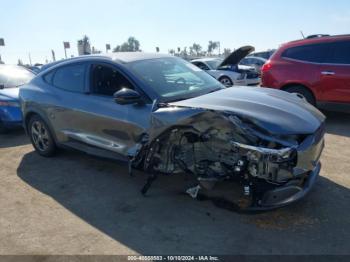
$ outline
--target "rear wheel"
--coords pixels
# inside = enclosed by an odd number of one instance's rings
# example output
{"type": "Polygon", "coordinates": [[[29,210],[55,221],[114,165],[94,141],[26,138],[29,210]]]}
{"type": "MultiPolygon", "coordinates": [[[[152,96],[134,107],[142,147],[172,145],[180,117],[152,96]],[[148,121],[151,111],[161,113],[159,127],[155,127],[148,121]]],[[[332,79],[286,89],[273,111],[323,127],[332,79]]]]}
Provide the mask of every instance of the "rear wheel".
{"type": "Polygon", "coordinates": [[[42,118],[37,115],[31,117],[30,121],[29,121],[27,129],[32,143],[36,151],[42,156],[48,157],[53,156],[56,150],[56,146],[51,133],[47,125],[42,118]]]}
{"type": "Polygon", "coordinates": [[[219,78],[219,80],[224,86],[229,87],[233,86],[233,82],[232,81],[229,77],[225,76],[223,76],[219,78]]]}
{"type": "Polygon", "coordinates": [[[293,93],[298,94],[303,96],[307,101],[308,102],[314,106],[316,105],[316,102],[314,96],[311,91],[310,91],[306,88],[302,86],[294,85],[296,86],[292,86],[288,87],[285,89],[284,90],[290,93],[293,93]]]}

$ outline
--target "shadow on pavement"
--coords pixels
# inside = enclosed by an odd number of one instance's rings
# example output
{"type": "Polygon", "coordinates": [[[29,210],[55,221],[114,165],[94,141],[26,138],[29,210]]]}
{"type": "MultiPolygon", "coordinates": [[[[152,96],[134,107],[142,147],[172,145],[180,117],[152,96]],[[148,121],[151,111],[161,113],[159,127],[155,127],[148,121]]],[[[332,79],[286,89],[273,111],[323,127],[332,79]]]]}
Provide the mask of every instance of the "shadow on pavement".
{"type": "Polygon", "coordinates": [[[350,113],[333,112],[329,111],[324,111],[323,113],[325,114],[327,118],[326,123],[326,131],[331,134],[343,136],[350,137],[350,113]]]}
{"type": "Polygon", "coordinates": [[[25,133],[26,132],[22,129],[18,129],[14,130],[8,131],[8,133],[2,134],[0,134],[0,148],[7,148],[20,146],[30,144],[30,140],[25,133]]]}
{"type": "Polygon", "coordinates": [[[20,178],[35,189],[51,197],[61,205],[94,227],[121,243],[142,254],[274,254],[329,254],[346,252],[350,238],[349,206],[350,194],[348,189],[321,176],[312,193],[304,200],[286,208],[256,215],[242,215],[217,208],[210,202],[196,201],[181,193],[184,186],[183,178],[173,177],[162,177],[155,181],[147,197],[141,196],[140,190],[145,181],[145,174],[137,171],[134,177],[127,176],[127,166],[73,152],[67,152],[50,159],[40,157],[32,151],[24,156],[16,172],[20,178]]]}

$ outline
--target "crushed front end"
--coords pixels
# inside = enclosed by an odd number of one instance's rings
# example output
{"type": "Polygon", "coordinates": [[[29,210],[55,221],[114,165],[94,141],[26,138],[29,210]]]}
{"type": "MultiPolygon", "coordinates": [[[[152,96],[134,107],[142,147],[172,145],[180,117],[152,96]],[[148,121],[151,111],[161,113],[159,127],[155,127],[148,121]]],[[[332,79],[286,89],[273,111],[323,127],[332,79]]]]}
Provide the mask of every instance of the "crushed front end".
{"type": "Polygon", "coordinates": [[[233,193],[238,194],[237,204],[241,209],[258,210],[271,209],[287,205],[305,196],[313,186],[320,171],[319,159],[324,146],[324,124],[322,123],[314,134],[274,135],[260,128],[252,120],[239,117],[228,112],[200,111],[190,117],[186,117],[175,126],[169,126],[155,138],[151,142],[143,151],[144,169],[151,173],[171,174],[184,173],[193,177],[197,183],[186,189],[187,193],[195,199],[202,192],[211,192],[221,183],[233,183],[240,186],[233,193]]]}

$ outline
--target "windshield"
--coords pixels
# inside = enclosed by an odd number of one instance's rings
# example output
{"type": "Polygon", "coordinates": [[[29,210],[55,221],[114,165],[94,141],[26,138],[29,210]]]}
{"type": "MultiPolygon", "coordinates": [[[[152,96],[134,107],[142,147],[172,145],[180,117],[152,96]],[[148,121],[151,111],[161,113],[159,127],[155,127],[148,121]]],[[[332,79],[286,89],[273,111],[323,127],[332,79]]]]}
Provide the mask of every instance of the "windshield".
{"type": "Polygon", "coordinates": [[[216,70],[223,61],[223,59],[217,59],[213,60],[206,61],[206,62],[209,66],[210,68],[215,70],[215,68],[216,70]]]}
{"type": "Polygon", "coordinates": [[[222,88],[224,88],[218,81],[194,65],[183,60],[182,59],[169,57],[170,58],[163,58],[144,60],[131,63],[131,70],[140,77],[142,81],[152,88],[163,100],[172,101],[190,98],[212,92],[222,88]]]}
{"type": "Polygon", "coordinates": [[[7,88],[16,87],[24,84],[28,82],[35,76],[33,73],[26,69],[18,66],[2,65],[0,67],[0,86],[3,88],[7,88]]]}

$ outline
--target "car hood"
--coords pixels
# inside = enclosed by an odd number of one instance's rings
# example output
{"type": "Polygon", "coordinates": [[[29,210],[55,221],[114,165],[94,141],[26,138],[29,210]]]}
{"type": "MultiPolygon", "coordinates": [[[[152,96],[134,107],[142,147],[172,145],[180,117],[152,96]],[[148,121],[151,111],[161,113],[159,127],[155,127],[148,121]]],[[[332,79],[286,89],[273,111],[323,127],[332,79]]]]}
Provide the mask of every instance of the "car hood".
{"type": "Polygon", "coordinates": [[[325,120],[325,116],[314,107],[296,95],[288,93],[283,91],[265,88],[241,87],[234,87],[221,90],[197,97],[176,102],[170,103],[173,106],[193,108],[230,112],[242,118],[247,119],[268,132],[272,134],[282,135],[303,134],[311,134],[315,132],[325,120]]]}
{"type": "Polygon", "coordinates": [[[227,57],[226,57],[220,65],[219,67],[229,65],[236,65],[244,58],[251,53],[254,52],[255,48],[252,46],[244,46],[239,48],[233,52],[227,57]]]}
{"type": "Polygon", "coordinates": [[[6,88],[4,89],[0,89],[0,99],[9,100],[18,100],[19,96],[19,88],[6,88]]]}

